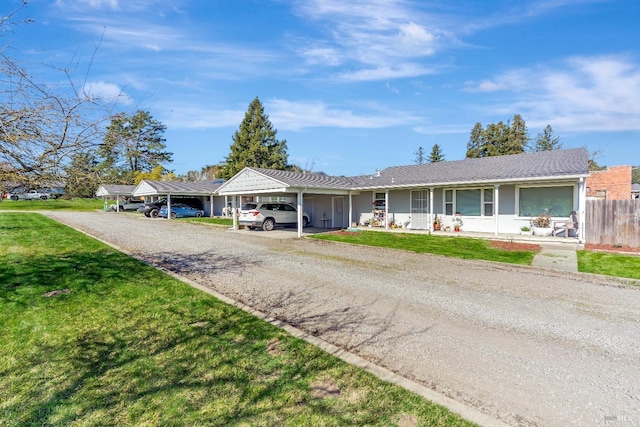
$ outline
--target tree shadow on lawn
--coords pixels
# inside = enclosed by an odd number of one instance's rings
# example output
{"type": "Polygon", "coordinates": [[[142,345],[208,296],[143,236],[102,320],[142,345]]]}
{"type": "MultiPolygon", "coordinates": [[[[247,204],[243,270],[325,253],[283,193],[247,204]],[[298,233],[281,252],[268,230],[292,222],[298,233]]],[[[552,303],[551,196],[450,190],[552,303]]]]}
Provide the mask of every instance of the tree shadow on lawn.
{"type": "MultiPolygon", "coordinates": [[[[114,319],[103,324],[89,325],[65,342],[43,345],[29,353],[28,372],[48,373],[53,379],[40,378],[39,386],[29,391],[23,390],[27,398],[4,407],[8,414],[20,414],[20,423],[25,425],[54,423],[64,425],[79,421],[111,422],[116,419],[126,424],[139,422],[190,423],[194,414],[205,413],[200,421],[218,425],[252,423],[272,424],[285,417],[303,413],[327,417],[341,425],[353,424],[355,417],[373,417],[377,411],[360,415],[347,398],[339,402],[314,398],[310,393],[310,384],[313,378],[329,378],[349,382],[349,378],[336,375],[338,361],[325,355],[318,349],[288,336],[271,325],[209,297],[210,310],[168,307],[169,317],[157,317],[154,309],[131,318],[114,319]],[[266,348],[275,339],[282,350],[276,355],[271,354],[266,348]]],[[[362,424],[371,424],[376,419],[364,418],[362,424]]]]}
{"type": "MultiPolygon", "coordinates": [[[[14,312],[28,321],[31,310],[41,310],[43,304],[51,309],[50,316],[59,311],[71,316],[74,323],[63,331],[51,331],[51,324],[40,332],[57,334],[54,339],[34,336],[35,345],[20,356],[22,371],[10,373],[20,398],[4,407],[4,411],[22,424],[66,424],[89,417],[104,416],[103,420],[143,420],[147,411],[156,412],[156,416],[163,417],[165,404],[174,405],[170,416],[179,422],[217,401],[225,402],[224,410],[213,410],[215,424],[237,423],[243,419],[249,422],[259,419],[277,420],[285,413],[308,412],[329,415],[340,423],[349,424],[354,420],[346,409],[309,396],[309,378],[329,376],[337,361],[328,362],[319,350],[310,346],[303,352],[286,350],[301,345],[278,329],[239,310],[184,286],[193,296],[167,295],[167,291],[154,298],[157,286],[144,286],[145,280],[153,281],[163,274],[139,261],[111,249],[92,252],[50,256],[37,256],[0,265],[0,304],[21,306],[14,312]],[[128,300],[135,308],[126,307],[129,294],[121,294],[123,287],[131,287],[132,276],[149,292],[143,297],[161,301],[163,315],[158,314],[159,306],[128,300]],[[268,355],[267,346],[277,336],[285,356],[268,355]],[[99,303],[92,299],[90,307],[83,311],[83,294],[100,294],[99,303]],[[56,298],[44,298],[43,293],[70,288],[71,294],[62,293],[56,298]],[[21,379],[14,376],[31,378],[24,390],[20,390],[21,379]]],[[[207,253],[178,259],[178,264],[185,272],[197,267],[204,271],[241,268],[245,260],[218,259],[220,269],[207,253]]],[[[39,317],[38,322],[46,322],[46,317],[39,317]]],[[[31,334],[41,333],[30,329],[31,334]]]]}
{"type": "Polygon", "coordinates": [[[69,288],[73,293],[84,292],[108,292],[106,285],[125,283],[131,280],[131,272],[142,271],[143,263],[110,249],[104,249],[95,251],[79,253],[75,252],[65,253],[55,256],[49,254],[25,257],[21,255],[11,256],[5,256],[3,261],[0,265],[0,302],[28,306],[34,303],[34,299],[45,293],[69,288]]]}

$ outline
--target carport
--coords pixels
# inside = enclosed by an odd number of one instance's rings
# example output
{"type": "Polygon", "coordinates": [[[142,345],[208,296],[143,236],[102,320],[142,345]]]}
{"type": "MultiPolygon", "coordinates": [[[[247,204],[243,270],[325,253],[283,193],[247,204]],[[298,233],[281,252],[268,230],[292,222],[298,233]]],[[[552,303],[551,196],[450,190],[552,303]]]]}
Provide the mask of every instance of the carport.
{"type": "MultiPolygon", "coordinates": [[[[329,228],[346,228],[352,216],[352,205],[351,196],[358,193],[350,190],[353,183],[349,178],[330,176],[319,173],[307,173],[246,167],[233,177],[218,188],[217,194],[231,198],[234,211],[240,207],[238,201],[247,196],[258,196],[264,199],[270,197],[274,199],[281,197],[295,196],[297,211],[297,231],[298,237],[303,237],[303,211],[310,207],[307,212],[311,215],[311,224],[318,227],[329,228]],[[344,198],[348,198],[348,215],[344,208],[344,198]]],[[[234,231],[238,229],[237,215],[233,215],[233,225],[234,231]]]]}
{"type": "Polygon", "coordinates": [[[203,202],[203,207],[206,215],[208,210],[209,216],[213,218],[216,208],[222,209],[222,202],[215,198],[216,192],[225,180],[190,182],[165,181],[149,180],[142,180],[133,191],[133,196],[156,197],[167,197],[167,202],[168,218],[170,218],[171,210],[171,197],[180,197],[180,196],[201,198],[203,202]],[[208,209],[205,203],[208,201],[208,209]]]}
{"type": "Polygon", "coordinates": [[[106,184],[99,187],[96,193],[96,197],[103,197],[104,203],[104,211],[108,211],[107,200],[111,197],[115,197],[116,203],[116,211],[119,212],[119,205],[120,207],[119,198],[122,196],[132,196],[136,186],[132,185],[126,185],[106,184]]]}

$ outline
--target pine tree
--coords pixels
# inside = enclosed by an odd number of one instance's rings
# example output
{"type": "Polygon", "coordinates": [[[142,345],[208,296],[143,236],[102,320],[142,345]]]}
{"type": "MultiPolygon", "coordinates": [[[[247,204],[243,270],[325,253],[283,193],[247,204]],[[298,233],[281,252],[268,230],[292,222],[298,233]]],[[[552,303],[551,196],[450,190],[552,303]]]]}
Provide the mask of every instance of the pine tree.
{"type": "Polygon", "coordinates": [[[132,184],[134,183],[136,173],[150,172],[160,164],[172,162],[173,153],[165,151],[166,147],[164,135],[166,128],[161,122],[154,119],[149,112],[139,110],[132,115],[119,114],[113,117],[104,138],[104,142],[98,151],[103,160],[100,166],[105,180],[111,183],[132,184]]]}
{"type": "Polygon", "coordinates": [[[481,152],[483,147],[484,139],[484,129],[481,123],[477,122],[471,132],[469,141],[467,145],[467,149],[466,158],[476,158],[481,157],[481,152]]]}
{"type": "Polygon", "coordinates": [[[415,157],[414,162],[417,164],[423,164],[424,162],[424,150],[422,146],[420,146],[416,152],[414,152],[415,157]]]}
{"type": "Polygon", "coordinates": [[[289,169],[286,139],[281,141],[276,139],[277,130],[273,128],[258,97],[256,97],[250,104],[247,112],[238,130],[234,133],[230,150],[230,154],[226,157],[224,166],[217,177],[224,179],[229,179],[246,167],[251,167],[284,170],[289,169]]]}
{"type": "Polygon", "coordinates": [[[507,133],[507,137],[500,151],[502,155],[515,154],[520,154],[525,152],[528,146],[529,139],[528,132],[524,119],[519,114],[515,114],[512,121],[508,127],[507,133]]]}
{"type": "Polygon", "coordinates": [[[432,148],[432,149],[431,153],[429,157],[429,162],[431,163],[440,162],[445,160],[445,157],[441,150],[440,146],[436,143],[432,148]]]}
{"type": "Polygon", "coordinates": [[[543,132],[537,135],[535,144],[534,151],[538,152],[543,151],[548,151],[562,148],[562,145],[559,141],[559,137],[553,135],[553,130],[551,125],[547,125],[543,132]]]}
{"type": "Polygon", "coordinates": [[[528,145],[529,139],[525,122],[519,114],[515,114],[512,122],[505,123],[501,121],[497,123],[492,123],[483,128],[481,123],[476,123],[471,132],[470,139],[467,145],[466,158],[476,158],[525,153],[528,145]]]}

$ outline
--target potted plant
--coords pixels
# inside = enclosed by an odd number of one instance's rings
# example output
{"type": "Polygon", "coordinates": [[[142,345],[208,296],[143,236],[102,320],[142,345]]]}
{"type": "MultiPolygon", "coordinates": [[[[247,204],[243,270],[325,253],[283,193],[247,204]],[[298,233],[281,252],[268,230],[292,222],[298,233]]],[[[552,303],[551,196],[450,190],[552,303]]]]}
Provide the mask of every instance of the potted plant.
{"type": "Polygon", "coordinates": [[[547,213],[542,213],[537,217],[531,219],[531,223],[533,227],[533,234],[539,236],[550,236],[553,230],[551,226],[551,215],[547,213]]]}
{"type": "Polygon", "coordinates": [[[521,234],[524,235],[532,235],[533,233],[531,229],[531,227],[527,226],[522,226],[521,229],[521,234]]]}
{"type": "Polygon", "coordinates": [[[462,218],[459,216],[455,216],[453,220],[453,227],[454,231],[458,232],[461,231],[461,228],[463,224],[462,218]]]}
{"type": "Polygon", "coordinates": [[[442,223],[442,219],[436,215],[434,219],[433,228],[434,231],[437,231],[441,229],[442,223]]]}

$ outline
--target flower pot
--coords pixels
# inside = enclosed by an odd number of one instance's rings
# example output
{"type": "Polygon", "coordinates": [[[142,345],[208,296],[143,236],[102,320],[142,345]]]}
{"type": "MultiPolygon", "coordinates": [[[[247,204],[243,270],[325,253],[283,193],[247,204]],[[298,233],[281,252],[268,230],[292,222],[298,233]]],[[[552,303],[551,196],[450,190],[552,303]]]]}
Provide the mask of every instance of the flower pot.
{"type": "Polygon", "coordinates": [[[533,234],[537,236],[549,236],[553,233],[553,228],[549,227],[533,227],[533,234]]]}

